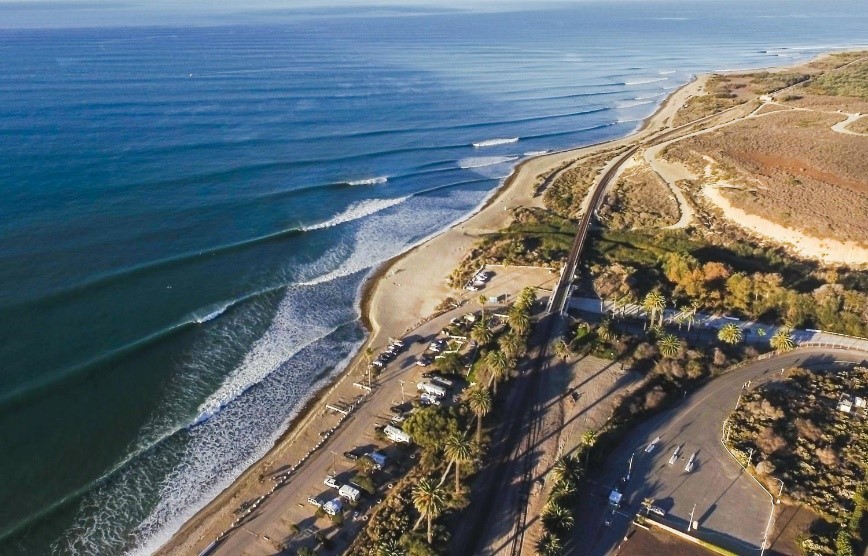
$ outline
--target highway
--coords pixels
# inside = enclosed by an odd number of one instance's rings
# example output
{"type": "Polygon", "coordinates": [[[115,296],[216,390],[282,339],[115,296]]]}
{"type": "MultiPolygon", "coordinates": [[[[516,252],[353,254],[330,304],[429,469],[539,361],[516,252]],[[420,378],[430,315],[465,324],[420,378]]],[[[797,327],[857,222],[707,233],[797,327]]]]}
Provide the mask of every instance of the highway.
{"type": "Polygon", "coordinates": [[[768,530],[769,535],[774,526],[771,515],[773,506],[768,493],[735,461],[722,444],[723,424],[735,406],[745,385],[750,389],[779,378],[782,369],[797,365],[812,369],[833,371],[844,361],[855,363],[868,361],[868,354],[863,352],[814,348],[804,348],[767,359],[750,363],[715,379],[689,396],[678,406],[637,426],[586,482],[577,516],[575,533],[568,546],[570,554],[593,555],[615,554],[618,545],[627,533],[632,516],[641,510],[641,503],[647,496],[668,513],[664,518],[653,517],[685,531],[695,503],[694,519],[703,538],[740,554],[759,554],[768,530]],[[632,456],[632,473],[623,490],[625,501],[617,511],[606,510],[609,491],[627,474],[632,456]],[[692,472],[685,472],[686,461],[695,453],[697,461],[692,472]],[[660,441],[649,454],[645,450],[657,436],[660,441]],[[668,462],[677,446],[679,455],[671,466],[668,462]],[[604,521],[613,515],[611,526],[606,526],[604,521]]]}

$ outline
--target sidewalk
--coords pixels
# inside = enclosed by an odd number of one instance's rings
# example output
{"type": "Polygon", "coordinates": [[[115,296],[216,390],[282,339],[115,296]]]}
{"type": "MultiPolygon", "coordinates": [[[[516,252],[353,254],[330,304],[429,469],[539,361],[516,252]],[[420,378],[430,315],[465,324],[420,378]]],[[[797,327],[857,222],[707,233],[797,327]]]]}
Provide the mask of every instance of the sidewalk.
{"type": "MultiPolygon", "coordinates": [[[[745,321],[732,317],[696,313],[693,317],[692,329],[717,330],[727,324],[735,324],[744,330],[743,342],[757,344],[766,343],[782,326],[752,321],[745,321]]],[[[791,333],[796,344],[800,346],[810,345],[858,350],[868,352],[868,339],[810,329],[794,329],[791,333]]],[[[638,304],[617,305],[613,302],[599,299],[573,297],[568,304],[569,308],[588,313],[603,315],[618,314],[622,316],[637,319],[647,319],[647,312],[638,304]]],[[[687,326],[686,317],[692,312],[688,310],[667,309],[663,311],[665,324],[687,326]]]]}

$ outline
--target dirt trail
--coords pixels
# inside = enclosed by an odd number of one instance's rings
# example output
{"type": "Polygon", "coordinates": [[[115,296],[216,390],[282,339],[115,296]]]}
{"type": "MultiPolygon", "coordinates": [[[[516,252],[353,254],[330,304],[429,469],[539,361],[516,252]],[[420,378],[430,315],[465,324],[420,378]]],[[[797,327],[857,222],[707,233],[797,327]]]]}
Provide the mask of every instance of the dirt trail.
{"type": "Polygon", "coordinates": [[[848,117],[844,120],[835,124],[831,127],[832,131],[844,134],[860,136],[866,136],[868,134],[855,132],[846,127],[860,118],[863,115],[859,113],[844,113],[839,113],[848,117]]]}
{"type": "MultiPolygon", "coordinates": [[[[740,186],[720,181],[713,181],[711,166],[706,166],[704,185],[702,189],[703,196],[713,205],[722,211],[724,217],[745,229],[767,239],[790,246],[802,257],[823,261],[828,264],[843,264],[864,265],[868,260],[868,250],[853,242],[844,242],[833,239],[823,239],[811,236],[800,231],[777,224],[759,215],[751,214],[735,206],[720,192],[721,188],[743,188],[740,186]]],[[[664,180],[679,200],[679,207],[689,207],[682,191],[676,185],[677,180],[696,180],[701,179],[683,164],[668,161],[659,156],[660,151],[670,144],[691,137],[712,132],[746,119],[762,118],[779,112],[759,112],[766,105],[786,106],[772,101],[767,101],[747,116],[691,133],[652,147],[646,150],[645,159],[649,164],[664,180]]],[[[860,116],[847,114],[848,118],[832,127],[834,131],[857,135],[862,135],[843,128],[860,116]]],[[[792,110],[801,111],[815,111],[810,109],[787,107],[792,110]]],[[[677,226],[687,219],[682,208],[682,217],[677,226]]]]}

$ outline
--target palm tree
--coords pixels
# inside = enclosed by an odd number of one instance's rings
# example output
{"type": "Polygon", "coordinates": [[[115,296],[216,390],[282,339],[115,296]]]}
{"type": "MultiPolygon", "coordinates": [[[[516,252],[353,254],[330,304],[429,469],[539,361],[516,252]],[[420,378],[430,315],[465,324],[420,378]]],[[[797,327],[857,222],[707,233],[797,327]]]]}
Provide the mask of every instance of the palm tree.
{"type": "Polygon", "coordinates": [[[585,337],[590,331],[590,324],[583,321],[578,323],[574,337],[574,341],[578,341],[585,337]]]}
{"type": "Polygon", "coordinates": [[[477,418],[477,443],[481,443],[482,425],[483,417],[491,411],[492,407],[492,399],[488,389],[480,385],[477,385],[470,389],[467,397],[467,401],[470,409],[477,418]]]}
{"type": "Polygon", "coordinates": [[[583,473],[580,460],[574,455],[568,454],[558,458],[553,465],[551,472],[551,477],[556,484],[564,482],[570,482],[575,485],[581,480],[583,473]]]}
{"type": "Polygon", "coordinates": [[[587,468],[588,464],[590,451],[592,447],[596,441],[596,433],[591,430],[587,430],[582,436],[582,442],[585,446],[586,460],[585,467],[587,468]]]}
{"type": "Polygon", "coordinates": [[[570,355],[571,351],[567,342],[563,338],[559,338],[554,341],[552,345],[554,354],[559,358],[566,362],[570,355]]]}
{"type": "Polygon", "coordinates": [[[519,294],[515,304],[517,306],[524,310],[529,310],[537,298],[535,289],[531,287],[524,287],[519,294]]]}
{"type": "Polygon", "coordinates": [[[726,343],[733,345],[739,343],[742,339],[742,330],[736,323],[729,323],[721,327],[718,333],[718,339],[726,343]]]}
{"type": "Polygon", "coordinates": [[[664,296],[660,292],[656,291],[649,292],[645,297],[642,304],[643,308],[650,314],[650,324],[653,324],[659,311],[661,317],[661,325],[662,323],[662,312],[665,307],[666,301],[664,296]]]}
{"type": "Polygon", "coordinates": [[[481,314],[483,321],[485,318],[485,306],[488,300],[486,296],[482,293],[478,298],[478,303],[480,304],[482,312],[482,316],[481,314]]]}
{"type": "Polygon", "coordinates": [[[474,326],[471,332],[471,338],[477,342],[481,347],[491,342],[493,338],[493,334],[488,325],[488,321],[483,318],[474,326]]]}
{"type": "Polygon", "coordinates": [[[455,493],[458,494],[460,489],[460,464],[472,461],[474,450],[474,444],[472,440],[468,439],[466,433],[453,433],[446,439],[445,448],[445,455],[455,465],[455,493]]]}
{"type": "Polygon", "coordinates": [[[568,505],[570,505],[568,501],[577,493],[578,487],[576,482],[569,478],[565,478],[556,482],[553,486],[551,491],[549,501],[564,502],[568,505]]]}
{"type": "Polygon", "coordinates": [[[616,332],[615,327],[610,318],[606,318],[598,325],[597,330],[597,334],[602,340],[606,341],[610,341],[614,340],[616,336],[616,332]]]}
{"type": "Polygon", "coordinates": [[[489,384],[493,389],[494,396],[496,394],[496,387],[497,383],[506,377],[511,367],[511,362],[502,351],[497,350],[493,350],[488,352],[485,358],[485,366],[489,373],[489,384]]]}
{"type": "Polygon", "coordinates": [[[778,330],[770,339],[770,346],[776,351],[780,353],[790,351],[795,348],[794,338],[789,328],[783,327],[778,330]]]}
{"type": "Polygon", "coordinates": [[[510,359],[516,359],[524,353],[525,349],[525,342],[521,337],[509,331],[501,336],[498,343],[502,352],[510,359]]]}
{"type": "Polygon", "coordinates": [[[535,552],[540,556],[560,556],[563,552],[563,547],[559,537],[551,532],[546,532],[536,541],[535,552]]]}
{"type": "Polygon", "coordinates": [[[377,556],[406,556],[406,552],[400,545],[396,539],[391,539],[380,543],[377,549],[377,556]]]}
{"type": "Polygon", "coordinates": [[[412,491],[413,503],[415,507],[420,513],[420,518],[414,529],[416,529],[423,518],[427,520],[427,541],[430,546],[433,541],[433,519],[440,515],[445,508],[447,503],[445,491],[433,482],[426,478],[422,478],[418,482],[416,486],[412,491]]]}
{"type": "Polygon", "coordinates": [[[672,334],[662,334],[657,342],[658,347],[661,353],[665,357],[672,358],[676,356],[680,350],[681,344],[677,337],[672,334]]]}
{"type": "Polygon", "coordinates": [[[510,311],[508,317],[508,322],[511,329],[520,336],[524,336],[529,331],[530,325],[530,317],[526,310],[525,310],[520,307],[514,306],[510,311]]]}
{"type": "Polygon", "coordinates": [[[571,530],[575,523],[572,513],[568,508],[556,503],[548,503],[542,513],[542,520],[548,530],[563,534],[571,530]]]}

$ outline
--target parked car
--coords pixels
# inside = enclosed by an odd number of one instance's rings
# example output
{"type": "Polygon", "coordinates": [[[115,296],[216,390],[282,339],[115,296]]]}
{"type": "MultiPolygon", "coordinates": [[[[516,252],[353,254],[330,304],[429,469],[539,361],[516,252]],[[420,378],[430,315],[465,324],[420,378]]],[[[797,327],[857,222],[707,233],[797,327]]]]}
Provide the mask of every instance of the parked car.
{"type": "Polygon", "coordinates": [[[392,423],[399,424],[406,420],[406,415],[397,413],[393,415],[391,419],[390,419],[392,423]]]}
{"type": "Polygon", "coordinates": [[[417,366],[426,367],[431,365],[433,361],[431,357],[426,355],[422,355],[417,359],[416,364],[417,366]]]}
{"type": "Polygon", "coordinates": [[[474,284],[470,284],[464,288],[468,291],[474,292],[478,292],[482,289],[481,287],[474,284]]]}
{"type": "Polygon", "coordinates": [[[324,502],[314,497],[308,497],[308,502],[318,508],[322,506],[324,502]]]}
{"type": "Polygon", "coordinates": [[[669,465],[673,465],[677,460],[679,455],[680,450],[680,446],[676,447],[671,456],[668,462],[669,465]]]}
{"type": "Polygon", "coordinates": [[[694,452],[691,456],[686,465],[684,470],[688,473],[692,472],[695,466],[696,460],[697,452],[694,452]]]}
{"type": "Polygon", "coordinates": [[[434,374],[436,375],[430,377],[431,381],[442,386],[447,387],[451,387],[454,385],[454,381],[443,376],[438,374],[434,374]]]}
{"type": "Polygon", "coordinates": [[[661,438],[662,437],[658,436],[646,447],[645,452],[648,453],[652,452],[655,448],[658,442],[659,442],[661,438]]]}
{"type": "Polygon", "coordinates": [[[663,517],[666,515],[666,511],[659,507],[655,506],[650,506],[648,511],[655,514],[661,516],[659,517],[663,517]]]}
{"type": "Polygon", "coordinates": [[[440,406],[441,402],[439,398],[432,394],[427,393],[423,393],[420,397],[420,402],[421,400],[422,405],[429,405],[440,406]]]}
{"type": "Polygon", "coordinates": [[[343,455],[348,459],[354,461],[358,459],[359,459],[360,455],[352,451],[345,451],[343,455]]]}
{"type": "Polygon", "coordinates": [[[341,487],[340,483],[337,482],[333,476],[327,476],[324,482],[325,485],[331,488],[339,489],[341,487]]]}

